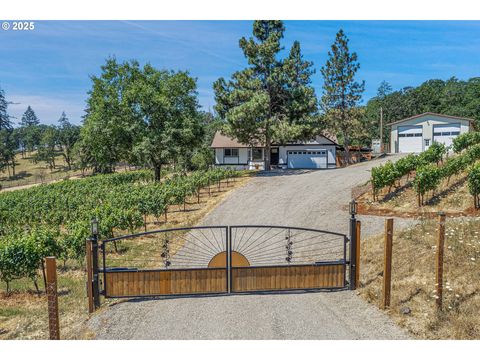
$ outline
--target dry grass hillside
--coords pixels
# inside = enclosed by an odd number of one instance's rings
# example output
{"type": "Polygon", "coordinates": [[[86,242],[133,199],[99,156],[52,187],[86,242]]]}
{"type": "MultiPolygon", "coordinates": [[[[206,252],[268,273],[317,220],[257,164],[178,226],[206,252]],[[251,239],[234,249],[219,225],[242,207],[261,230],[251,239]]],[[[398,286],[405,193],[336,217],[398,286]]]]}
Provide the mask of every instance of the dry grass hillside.
{"type": "MultiPolygon", "coordinates": [[[[437,313],[435,305],[435,259],[437,232],[437,220],[425,219],[411,228],[394,232],[392,271],[392,290],[391,307],[387,311],[398,324],[408,329],[415,337],[423,339],[480,339],[480,218],[447,218],[446,227],[444,287],[444,310],[437,313]]],[[[379,306],[382,292],[384,237],[380,235],[362,240],[361,251],[361,286],[359,290],[361,296],[370,302],[379,306]]]]}
{"type": "Polygon", "coordinates": [[[44,162],[33,163],[32,158],[33,154],[29,154],[24,158],[22,158],[21,154],[17,154],[16,159],[17,164],[15,171],[15,176],[13,176],[11,168],[9,173],[6,169],[0,173],[0,184],[3,189],[14,187],[23,186],[38,183],[49,182],[59,180],[68,177],[81,174],[81,171],[77,170],[68,170],[61,155],[60,155],[55,158],[56,164],[56,168],[52,170],[48,168],[47,164],[44,162]]]}

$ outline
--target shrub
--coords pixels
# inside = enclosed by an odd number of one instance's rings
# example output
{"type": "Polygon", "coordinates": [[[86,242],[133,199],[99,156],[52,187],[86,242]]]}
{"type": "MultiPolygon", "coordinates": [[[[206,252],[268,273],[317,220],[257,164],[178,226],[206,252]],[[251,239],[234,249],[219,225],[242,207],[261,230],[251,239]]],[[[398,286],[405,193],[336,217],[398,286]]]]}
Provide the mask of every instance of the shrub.
{"type": "Polygon", "coordinates": [[[476,144],[480,144],[480,132],[470,132],[459,135],[453,141],[453,150],[455,153],[459,153],[464,150],[476,144]]]}
{"type": "Polygon", "coordinates": [[[474,198],[474,207],[476,208],[480,208],[480,163],[478,163],[471,168],[469,173],[468,176],[468,187],[470,192],[474,198]]]}
{"type": "Polygon", "coordinates": [[[432,164],[428,164],[421,167],[417,170],[415,178],[413,184],[418,196],[418,203],[421,207],[424,203],[424,196],[426,192],[436,189],[439,184],[442,177],[442,173],[440,169],[436,166],[432,164]]]}
{"type": "Polygon", "coordinates": [[[419,166],[434,163],[438,164],[442,159],[445,154],[447,153],[447,149],[445,145],[441,143],[435,142],[433,142],[426,151],[425,151],[418,155],[418,160],[417,165],[419,166]]]}
{"type": "Polygon", "coordinates": [[[5,239],[0,243],[0,279],[6,283],[7,294],[9,291],[9,285],[12,280],[24,277],[30,278],[34,283],[38,292],[37,276],[39,267],[42,261],[42,255],[39,251],[39,249],[31,237],[25,236],[18,236],[5,239]]]}

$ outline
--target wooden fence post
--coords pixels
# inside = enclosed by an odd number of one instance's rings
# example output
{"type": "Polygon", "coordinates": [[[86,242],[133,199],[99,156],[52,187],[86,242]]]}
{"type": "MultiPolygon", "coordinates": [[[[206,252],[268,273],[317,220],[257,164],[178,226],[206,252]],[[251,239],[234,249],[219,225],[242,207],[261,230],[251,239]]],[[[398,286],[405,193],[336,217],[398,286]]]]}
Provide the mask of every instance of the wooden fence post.
{"type": "Polygon", "coordinates": [[[436,301],[437,309],[440,310],[442,309],[443,285],[443,262],[444,254],[445,232],[445,220],[446,218],[445,213],[441,212],[439,214],[439,230],[437,242],[436,272],[436,301]]]}
{"type": "Polygon", "coordinates": [[[356,271],[355,276],[356,274],[356,279],[355,284],[356,282],[356,287],[358,288],[360,284],[359,279],[360,281],[360,247],[361,227],[361,222],[357,220],[356,225],[356,271]]]}
{"type": "Polygon", "coordinates": [[[392,256],[393,230],[393,220],[394,219],[390,218],[385,220],[385,232],[384,255],[384,260],[383,283],[383,297],[382,308],[385,309],[390,306],[391,290],[391,278],[392,256]]]}
{"type": "Polygon", "coordinates": [[[47,289],[48,310],[49,326],[49,338],[52,340],[59,340],[60,338],[59,320],[58,305],[57,282],[56,260],[55,257],[46,257],[46,267],[47,289]]]}
{"type": "Polygon", "coordinates": [[[94,310],[93,288],[93,279],[92,256],[92,244],[90,240],[86,240],[86,250],[87,284],[87,289],[88,305],[88,309],[89,313],[93,313],[95,309],[94,310]]]}

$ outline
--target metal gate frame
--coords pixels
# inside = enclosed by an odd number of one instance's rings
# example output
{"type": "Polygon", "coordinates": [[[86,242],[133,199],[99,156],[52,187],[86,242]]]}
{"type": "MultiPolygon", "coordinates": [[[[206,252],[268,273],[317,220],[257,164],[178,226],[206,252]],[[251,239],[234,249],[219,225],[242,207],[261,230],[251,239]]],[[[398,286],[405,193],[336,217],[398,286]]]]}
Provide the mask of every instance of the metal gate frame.
{"type": "MultiPolygon", "coordinates": [[[[356,287],[356,256],[357,248],[356,229],[357,221],[355,217],[355,211],[351,212],[349,235],[316,229],[284,226],[252,225],[218,226],[202,226],[175,228],[151,231],[133,234],[107,239],[102,241],[98,239],[98,225],[94,226],[92,221],[92,235],[90,239],[87,239],[87,255],[91,253],[91,259],[87,258],[87,264],[91,264],[87,269],[89,282],[87,284],[87,292],[94,309],[100,307],[100,295],[109,298],[115,298],[124,297],[128,298],[137,297],[176,296],[212,295],[229,294],[233,293],[238,294],[232,287],[232,229],[237,228],[254,227],[267,228],[269,227],[281,229],[302,230],[342,236],[344,240],[343,245],[343,259],[332,262],[316,262],[310,265],[322,266],[323,265],[343,265],[344,269],[344,286],[336,288],[328,288],[331,290],[338,290],[347,289],[354,290],[356,287]],[[195,229],[224,229],[226,237],[226,251],[227,255],[225,271],[226,275],[226,290],[221,292],[190,293],[180,294],[161,294],[122,296],[108,296],[107,291],[107,273],[125,271],[106,268],[106,251],[105,247],[107,243],[146,235],[176,231],[186,231],[195,229]],[[98,267],[98,247],[102,252],[102,268],[98,267]],[[101,289],[99,276],[103,272],[102,291],[101,289]],[[349,244],[349,255],[347,259],[347,244],[349,244]]],[[[325,286],[320,288],[314,288],[244,291],[247,293],[283,292],[304,290],[307,291],[324,290],[325,286]]],[[[137,272],[148,271],[171,271],[196,270],[193,268],[186,269],[152,270],[136,270],[137,272]]],[[[280,266],[297,266],[295,265],[277,265],[280,266]]]]}
{"type": "MultiPolygon", "coordinates": [[[[107,273],[137,272],[135,273],[156,272],[158,273],[163,272],[196,271],[201,271],[205,270],[210,271],[218,270],[223,268],[197,268],[193,267],[189,268],[161,269],[139,269],[135,270],[109,269],[106,266],[106,244],[117,241],[155,234],[166,233],[171,233],[177,231],[186,231],[208,229],[216,229],[223,230],[225,235],[225,248],[228,248],[228,226],[196,226],[194,227],[186,227],[176,228],[157,230],[126,235],[108,239],[101,242],[100,248],[102,252],[102,268],[98,269],[98,273],[103,273],[103,289],[98,292],[106,298],[121,298],[142,297],[165,296],[177,296],[210,295],[218,295],[228,293],[228,285],[229,271],[228,266],[225,266],[225,276],[226,274],[225,290],[217,292],[200,292],[176,294],[154,294],[126,296],[108,296],[107,281],[107,273]]],[[[227,259],[228,257],[228,249],[227,251],[227,259]]]]}
{"type": "Polygon", "coordinates": [[[334,290],[349,289],[349,281],[347,281],[347,266],[355,262],[347,259],[347,245],[350,241],[349,237],[344,234],[330,231],[299,227],[280,226],[272,225],[235,225],[233,226],[228,226],[229,236],[228,235],[229,251],[229,293],[243,293],[276,292],[287,292],[303,290],[307,291],[324,290],[334,290]],[[304,264],[300,265],[290,264],[266,265],[258,266],[249,266],[250,269],[276,267],[296,267],[313,265],[316,266],[320,266],[343,265],[343,286],[333,287],[304,287],[296,289],[284,288],[286,289],[264,290],[253,290],[241,291],[233,289],[233,269],[236,268],[232,266],[232,238],[233,240],[232,231],[234,229],[241,229],[243,228],[250,228],[265,229],[269,228],[304,231],[312,232],[322,234],[326,234],[338,236],[343,238],[343,259],[340,259],[332,261],[320,261],[309,264],[304,264]]]}

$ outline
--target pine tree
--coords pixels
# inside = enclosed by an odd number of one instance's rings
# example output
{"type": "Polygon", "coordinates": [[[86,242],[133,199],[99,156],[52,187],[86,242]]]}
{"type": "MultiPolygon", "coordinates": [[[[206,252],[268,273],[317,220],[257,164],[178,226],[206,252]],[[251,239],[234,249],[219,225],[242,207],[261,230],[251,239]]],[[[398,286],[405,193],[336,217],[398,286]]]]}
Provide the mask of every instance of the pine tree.
{"type": "Polygon", "coordinates": [[[26,127],[30,126],[39,125],[40,122],[31,106],[28,106],[27,109],[23,115],[21,120],[20,125],[26,127]]]}
{"type": "Polygon", "coordinates": [[[10,117],[8,114],[8,103],[6,100],[4,91],[0,87],[0,130],[4,129],[8,129],[12,128],[12,123],[11,125],[10,117]]]}
{"type": "Polygon", "coordinates": [[[286,108],[287,112],[286,121],[288,123],[275,128],[275,140],[281,143],[297,140],[311,140],[318,132],[320,127],[317,114],[317,100],[314,89],[311,85],[311,76],[315,74],[312,62],[304,60],[301,52],[300,43],[296,40],[293,44],[288,57],[284,62],[284,71],[286,75],[286,89],[287,95],[286,108]]]}
{"type": "Polygon", "coordinates": [[[265,145],[265,168],[270,169],[270,149],[273,141],[297,140],[314,132],[311,120],[316,111],[316,103],[313,89],[310,85],[311,63],[304,61],[301,55],[299,43],[295,43],[288,58],[283,60],[277,58],[282,49],[280,41],[283,37],[285,29],[282,21],[255,21],[253,25],[253,39],[240,38],[239,45],[248,61],[249,67],[234,73],[229,81],[221,78],[214,83],[215,98],[216,102],[215,109],[220,118],[227,122],[226,132],[233,136],[243,143],[253,146],[258,143],[265,145]]]}
{"type": "Polygon", "coordinates": [[[350,160],[349,149],[352,132],[359,127],[359,112],[358,106],[364,90],[364,80],[360,83],[355,80],[355,76],[360,67],[355,52],[351,53],[348,46],[348,39],[342,30],[339,30],[328,54],[329,57],[325,65],[320,69],[324,79],[323,90],[323,95],[321,100],[322,106],[328,120],[330,131],[339,132],[342,136],[345,149],[345,162],[349,164],[350,160]]]}

